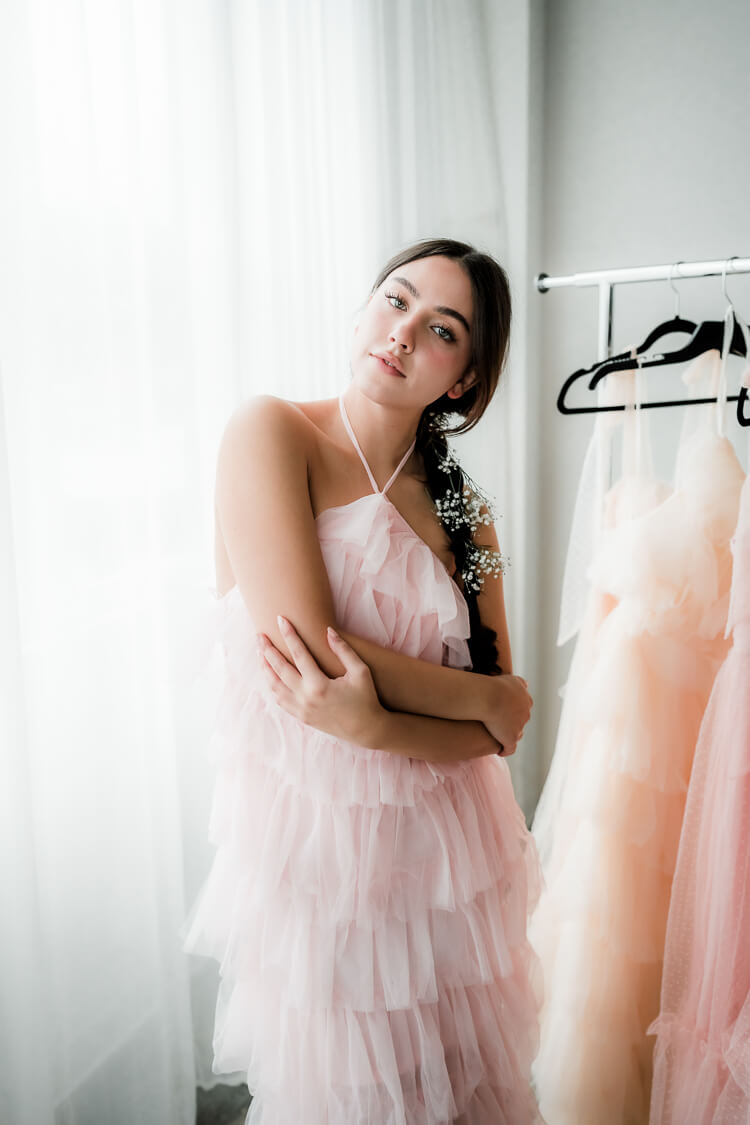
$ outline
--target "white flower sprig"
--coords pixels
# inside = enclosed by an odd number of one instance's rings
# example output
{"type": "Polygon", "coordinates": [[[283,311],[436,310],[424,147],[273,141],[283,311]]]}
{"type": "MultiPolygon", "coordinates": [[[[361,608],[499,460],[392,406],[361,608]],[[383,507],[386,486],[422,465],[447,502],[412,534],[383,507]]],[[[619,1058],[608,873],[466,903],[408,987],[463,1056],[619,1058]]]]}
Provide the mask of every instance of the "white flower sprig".
{"type": "Polygon", "coordinates": [[[476,544],[472,544],[468,552],[467,562],[461,573],[466,587],[475,592],[480,592],[485,577],[489,575],[500,576],[504,574],[509,564],[509,560],[504,557],[501,552],[489,546],[476,544]]]}
{"type": "MultiPolygon", "coordinates": [[[[454,488],[447,490],[444,496],[434,501],[437,514],[447,530],[455,532],[466,526],[472,535],[479,525],[489,526],[497,517],[496,505],[472,481],[473,488],[466,484],[460,492],[454,488]]],[[[471,542],[467,550],[467,557],[461,572],[465,587],[475,592],[480,592],[485,578],[489,575],[499,576],[505,573],[509,562],[501,552],[490,546],[471,542]]],[[[449,447],[437,463],[438,468],[450,478],[454,470],[462,468],[449,447]]]]}
{"type": "Polygon", "coordinates": [[[466,526],[473,532],[478,525],[490,525],[496,517],[495,505],[485,497],[479,495],[466,485],[461,495],[457,490],[448,491],[444,497],[435,499],[435,506],[443,524],[452,530],[459,530],[462,526],[466,526]]]}

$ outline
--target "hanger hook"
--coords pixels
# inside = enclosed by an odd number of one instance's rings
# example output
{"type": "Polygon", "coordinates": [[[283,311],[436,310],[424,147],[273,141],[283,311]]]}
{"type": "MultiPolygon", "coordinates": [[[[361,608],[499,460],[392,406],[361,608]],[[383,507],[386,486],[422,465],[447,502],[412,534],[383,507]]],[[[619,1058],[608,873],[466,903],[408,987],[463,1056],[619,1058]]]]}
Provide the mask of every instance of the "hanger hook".
{"type": "Polygon", "coordinates": [[[727,312],[730,308],[734,314],[735,311],[734,305],[728,294],[726,286],[726,281],[727,269],[730,263],[739,256],[733,256],[725,261],[722,270],[722,292],[727,302],[727,312]]]}
{"type": "Polygon", "coordinates": [[[674,284],[673,277],[674,272],[681,263],[682,265],[682,260],[670,265],[669,277],[668,278],[669,284],[675,294],[676,299],[675,304],[675,311],[674,315],[675,319],[679,317],[680,301],[680,293],[674,284]]]}

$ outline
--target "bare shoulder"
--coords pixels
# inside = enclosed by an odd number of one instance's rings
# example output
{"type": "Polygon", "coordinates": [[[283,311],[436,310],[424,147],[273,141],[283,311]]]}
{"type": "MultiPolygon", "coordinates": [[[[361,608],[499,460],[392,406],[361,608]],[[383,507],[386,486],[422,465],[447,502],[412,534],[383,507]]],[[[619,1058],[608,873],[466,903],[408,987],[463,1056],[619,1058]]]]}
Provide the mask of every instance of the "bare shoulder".
{"type": "Polygon", "coordinates": [[[232,437],[243,435],[252,436],[263,433],[270,427],[276,438],[287,436],[292,440],[307,439],[311,430],[311,424],[300,404],[269,394],[252,396],[236,408],[230,417],[225,428],[225,435],[232,437]]]}
{"type": "Polygon", "coordinates": [[[236,408],[226,424],[220,444],[217,469],[219,480],[251,473],[257,481],[258,474],[290,474],[298,479],[300,468],[304,466],[306,475],[311,462],[316,456],[316,440],[315,427],[299,404],[271,395],[258,395],[250,398],[236,408]]]}

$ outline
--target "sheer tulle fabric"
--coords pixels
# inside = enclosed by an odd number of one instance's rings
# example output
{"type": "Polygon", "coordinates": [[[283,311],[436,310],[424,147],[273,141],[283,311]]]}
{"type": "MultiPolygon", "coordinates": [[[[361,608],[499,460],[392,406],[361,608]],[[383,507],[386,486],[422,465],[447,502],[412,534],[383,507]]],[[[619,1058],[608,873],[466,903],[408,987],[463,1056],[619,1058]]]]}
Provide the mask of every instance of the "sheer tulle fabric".
{"type": "Polygon", "coordinates": [[[668,903],[696,739],[713,682],[728,645],[724,637],[731,575],[730,537],[735,527],[743,474],[729,441],[703,428],[682,441],[674,491],[642,478],[623,478],[608,495],[604,529],[590,571],[592,593],[567,686],[557,750],[566,764],[564,779],[557,775],[554,798],[533,825],[544,862],[546,888],[531,923],[530,937],[543,965],[545,1002],[534,1074],[541,1112],[556,1125],[632,1124],[648,1121],[653,1043],[647,1031],[658,1010],[668,903]]]}
{"type": "MultiPolygon", "coordinates": [[[[220,960],[222,979],[215,1020],[215,1072],[245,1070],[254,1100],[247,1120],[254,1125],[297,1121],[335,1125],[456,1122],[519,1125],[540,1120],[529,1084],[530,1063],[537,1046],[538,975],[526,934],[527,914],[539,894],[536,851],[512,791],[507,763],[497,756],[440,765],[349,744],[302,724],[277,706],[261,679],[252,622],[236,587],[214,605],[216,636],[224,656],[224,687],[212,746],[218,772],[210,829],[216,860],[190,921],[186,948],[220,960]]],[[[316,524],[341,627],[407,654],[456,667],[470,667],[468,611],[462,594],[441,563],[385,496],[377,493],[320,514],[316,524]]]]}
{"type": "Polygon", "coordinates": [[[739,524],[734,540],[734,572],[728,630],[733,630],[733,644],[717,677],[701,728],[692,772],[669,910],[660,1015],[649,1030],[657,1034],[650,1119],[656,1125],[746,1125],[750,1120],[750,479],[743,487],[739,524]]]}

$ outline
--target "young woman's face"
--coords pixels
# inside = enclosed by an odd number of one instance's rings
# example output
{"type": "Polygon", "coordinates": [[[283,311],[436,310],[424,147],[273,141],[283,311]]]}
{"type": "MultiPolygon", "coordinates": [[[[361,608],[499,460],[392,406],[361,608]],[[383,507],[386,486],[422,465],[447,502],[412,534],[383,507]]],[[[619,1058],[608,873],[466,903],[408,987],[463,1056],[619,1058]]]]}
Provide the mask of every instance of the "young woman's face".
{"type": "Polygon", "coordinates": [[[471,285],[468,275],[458,263],[445,257],[434,256],[416,260],[396,268],[369,298],[354,333],[350,355],[352,374],[364,392],[380,403],[398,403],[420,411],[447,392],[457,399],[475,379],[473,371],[467,373],[471,352],[470,339],[473,311],[471,285]],[[377,354],[392,361],[397,367],[389,366],[377,354]]]}

